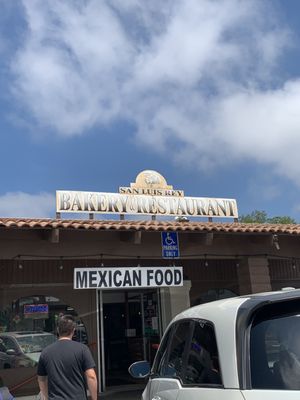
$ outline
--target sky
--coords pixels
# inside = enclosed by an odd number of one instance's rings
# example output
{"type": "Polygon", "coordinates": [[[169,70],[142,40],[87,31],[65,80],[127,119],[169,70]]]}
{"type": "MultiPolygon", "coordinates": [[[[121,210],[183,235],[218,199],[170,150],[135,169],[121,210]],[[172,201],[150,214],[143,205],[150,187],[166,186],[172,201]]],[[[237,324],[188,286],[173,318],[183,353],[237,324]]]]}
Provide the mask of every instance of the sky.
{"type": "Polygon", "coordinates": [[[239,214],[247,214],[254,210],[265,210],[269,216],[288,215],[300,223],[300,1],[293,0],[138,0],[0,0],[0,217],[55,217],[55,190],[70,190],[118,192],[119,186],[129,186],[141,171],[150,169],[160,172],[175,189],[183,189],[186,196],[233,198],[237,199],[239,214]]]}

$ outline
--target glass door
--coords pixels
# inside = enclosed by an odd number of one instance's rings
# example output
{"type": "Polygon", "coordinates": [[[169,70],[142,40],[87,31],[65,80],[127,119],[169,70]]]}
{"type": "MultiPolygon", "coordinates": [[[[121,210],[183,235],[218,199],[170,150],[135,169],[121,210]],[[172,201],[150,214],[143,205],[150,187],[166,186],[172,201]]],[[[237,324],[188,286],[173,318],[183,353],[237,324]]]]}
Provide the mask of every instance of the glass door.
{"type": "Polygon", "coordinates": [[[161,334],[161,328],[160,313],[158,297],[158,290],[150,291],[151,290],[144,292],[142,296],[143,300],[143,319],[144,323],[143,332],[144,344],[145,348],[144,355],[144,360],[149,361],[151,365],[152,365],[157,349],[159,345],[161,334]]]}
{"type": "Polygon", "coordinates": [[[151,290],[135,291],[131,290],[123,291],[102,291],[102,303],[100,319],[100,335],[102,331],[103,338],[101,340],[103,353],[101,370],[105,372],[105,386],[116,386],[136,383],[140,383],[133,379],[128,372],[128,367],[134,362],[146,359],[152,362],[158,346],[160,335],[158,297],[157,290],[151,290]]]}

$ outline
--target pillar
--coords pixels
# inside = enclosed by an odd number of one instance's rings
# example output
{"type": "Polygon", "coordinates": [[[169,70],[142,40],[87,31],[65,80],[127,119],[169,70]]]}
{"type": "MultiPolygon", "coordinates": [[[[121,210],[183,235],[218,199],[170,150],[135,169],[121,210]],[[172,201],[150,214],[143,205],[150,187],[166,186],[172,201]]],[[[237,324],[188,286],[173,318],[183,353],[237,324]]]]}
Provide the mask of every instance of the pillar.
{"type": "Polygon", "coordinates": [[[161,308],[162,330],[164,332],[170,322],[177,314],[186,309],[190,307],[190,297],[189,293],[191,288],[191,280],[183,280],[183,286],[179,287],[161,288],[160,290],[161,308]]]}
{"type": "Polygon", "coordinates": [[[238,269],[238,275],[239,291],[240,295],[243,295],[255,293],[270,291],[272,290],[269,271],[268,263],[268,259],[265,257],[250,257],[242,259],[240,263],[238,269]]]}

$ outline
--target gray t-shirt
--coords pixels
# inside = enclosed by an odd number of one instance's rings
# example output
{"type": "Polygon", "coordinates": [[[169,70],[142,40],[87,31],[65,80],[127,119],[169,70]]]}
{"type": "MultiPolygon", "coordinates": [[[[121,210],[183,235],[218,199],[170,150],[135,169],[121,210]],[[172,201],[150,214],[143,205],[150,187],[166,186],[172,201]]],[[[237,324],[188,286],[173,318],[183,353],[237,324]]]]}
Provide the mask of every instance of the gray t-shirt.
{"type": "Polygon", "coordinates": [[[58,341],[46,347],[42,352],[39,360],[37,374],[40,376],[48,376],[48,390],[49,400],[82,400],[87,399],[86,390],[86,385],[84,372],[87,370],[95,367],[95,363],[89,349],[86,345],[70,340],[58,340],[58,341]]]}

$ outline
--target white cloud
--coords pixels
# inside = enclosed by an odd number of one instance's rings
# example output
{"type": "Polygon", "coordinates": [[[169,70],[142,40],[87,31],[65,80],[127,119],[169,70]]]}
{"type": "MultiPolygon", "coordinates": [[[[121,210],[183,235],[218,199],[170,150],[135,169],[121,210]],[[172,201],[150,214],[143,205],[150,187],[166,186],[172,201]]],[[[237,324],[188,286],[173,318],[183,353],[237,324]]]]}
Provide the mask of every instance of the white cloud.
{"type": "Polygon", "coordinates": [[[300,115],[298,105],[300,101],[300,80],[289,82],[279,89],[271,90],[263,92],[257,90],[234,94],[227,98],[222,99],[216,109],[216,115],[219,117],[214,126],[215,130],[220,135],[224,132],[224,142],[227,149],[232,146],[238,158],[245,158],[254,159],[262,163],[269,163],[280,173],[290,177],[300,183],[298,176],[299,170],[296,162],[298,151],[300,144],[300,115]]]}
{"type": "MultiPolygon", "coordinates": [[[[252,177],[250,180],[248,188],[246,193],[249,199],[251,204],[263,201],[276,203],[279,201],[280,197],[284,196],[284,190],[278,180],[274,179],[265,171],[258,176],[252,177]],[[259,194],[259,197],[256,195],[259,194]]],[[[257,206],[253,206],[254,208],[257,206]]]]}
{"type": "Polygon", "coordinates": [[[25,217],[34,218],[45,218],[49,217],[54,218],[55,216],[55,196],[48,193],[30,194],[22,192],[10,192],[0,196],[0,217],[16,217],[21,218],[25,217]]]}
{"type": "Polygon", "coordinates": [[[103,1],[91,0],[70,3],[57,0],[23,1],[28,27],[27,36],[13,63],[14,95],[27,106],[40,126],[50,127],[62,135],[84,134],[90,127],[108,123],[117,118],[126,118],[135,124],[138,138],[144,145],[165,153],[177,163],[206,169],[247,159],[272,166],[274,172],[282,174],[300,184],[300,167],[296,157],[300,142],[300,115],[298,108],[300,97],[300,80],[283,82],[278,78],[276,66],[294,37],[283,26],[271,3],[259,1],[221,0],[173,0],[145,2],[141,0],[122,1],[118,0],[103,1]]]}

